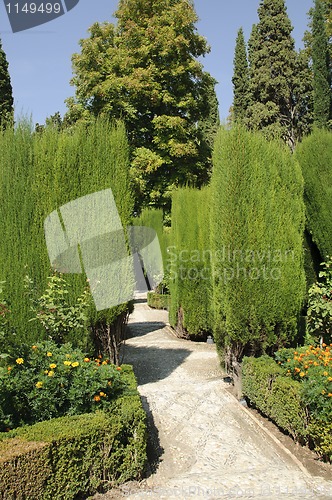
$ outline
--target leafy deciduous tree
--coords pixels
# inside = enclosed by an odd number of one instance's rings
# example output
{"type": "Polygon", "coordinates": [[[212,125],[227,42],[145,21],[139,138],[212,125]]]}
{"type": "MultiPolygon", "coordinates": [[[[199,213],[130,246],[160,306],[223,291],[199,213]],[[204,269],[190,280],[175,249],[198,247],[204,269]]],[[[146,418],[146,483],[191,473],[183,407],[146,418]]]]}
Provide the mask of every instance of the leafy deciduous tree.
{"type": "Polygon", "coordinates": [[[5,53],[2,48],[1,39],[0,41],[0,122],[2,127],[4,127],[9,123],[13,122],[13,102],[12,89],[10,77],[8,70],[8,64],[5,53]]]}

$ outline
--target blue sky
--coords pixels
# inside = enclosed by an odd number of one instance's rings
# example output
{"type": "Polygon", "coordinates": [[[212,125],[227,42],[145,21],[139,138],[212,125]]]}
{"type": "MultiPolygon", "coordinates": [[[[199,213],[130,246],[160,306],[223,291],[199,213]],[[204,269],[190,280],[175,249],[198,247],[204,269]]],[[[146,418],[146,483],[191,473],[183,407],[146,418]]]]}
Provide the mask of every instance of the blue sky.
{"type": "MultiPolygon", "coordinates": [[[[78,40],[87,36],[87,29],[96,21],[112,21],[112,14],[116,9],[118,0],[80,0],[78,5],[68,13],[40,27],[13,34],[7,16],[4,3],[0,3],[0,37],[8,60],[14,95],[16,116],[22,114],[31,116],[34,122],[44,123],[46,117],[58,111],[63,115],[66,110],[64,100],[74,94],[74,88],[68,84],[72,75],[71,64],[71,55],[79,50],[78,40]]],[[[195,7],[200,20],[197,26],[200,34],[206,37],[211,47],[211,52],[203,60],[204,66],[219,82],[216,89],[219,102],[221,119],[225,119],[232,102],[232,83],[234,47],[238,28],[242,25],[247,40],[253,23],[257,22],[257,10],[260,0],[195,0],[195,7]]],[[[286,0],[289,16],[294,27],[293,35],[297,48],[302,47],[302,38],[307,25],[307,13],[314,0],[286,0]]]]}

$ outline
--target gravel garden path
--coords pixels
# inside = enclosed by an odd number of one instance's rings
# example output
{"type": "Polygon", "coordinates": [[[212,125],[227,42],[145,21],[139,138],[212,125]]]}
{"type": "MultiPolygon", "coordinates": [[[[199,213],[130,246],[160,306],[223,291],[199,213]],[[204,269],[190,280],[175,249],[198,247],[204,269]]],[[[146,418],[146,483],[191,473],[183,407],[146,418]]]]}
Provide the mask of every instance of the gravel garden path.
{"type": "Polygon", "coordinates": [[[297,499],[332,499],[332,469],[325,465],[325,474],[310,473],[300,460],[279,441],[275,432],[271,432],[257,416],[238,402],[229,390],[229,385],[224,379],[214,345],[187,341],[176,338],[167,324],[167,312],[151,310],[142,296],[137,301],[129,322],[129,337],[123,349],[123,363],[132,364],[138,381],[138,387],[149,421],[149,444],[150,466],[148,477],[139,483],[129,483],[104,495],[95,495],[94,499],[128,498],[133,500],[141,498],[178,499],[206,498],[212,500],[236,498],[297,499]]]}

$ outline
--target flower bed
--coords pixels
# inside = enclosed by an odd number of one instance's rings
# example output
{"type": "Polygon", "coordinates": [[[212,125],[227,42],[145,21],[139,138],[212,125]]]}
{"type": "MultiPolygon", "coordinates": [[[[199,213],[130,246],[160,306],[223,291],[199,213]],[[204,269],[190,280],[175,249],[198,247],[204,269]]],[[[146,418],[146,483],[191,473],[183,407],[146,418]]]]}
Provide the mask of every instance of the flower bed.
{"type": "Polygon", "coordinates": [[[295,440],[304,444],[309,444],[325,461],[332,461],[332,365],[331,346],[323,344],[322,348],[312,346],[302,347],[298,349],[282,349],[277,352],[274,359],[267,356],[259,358],[244,358],[242,366],[243,384],[243,394],[264,414],[271,419],[282,429],[288,432],[295,440]]]}
{"type": "MultiPolygon", "coordinates": [[[[146,416],[136,389],[136,382],[131,366],[122,365],[121,375],[125,388],[107,404],[90,413],[57,418],[22,427],[0,434],[0,498],[37,498],[43,500],[49,500],[55,498],[68,500],[104,491],[117,484],[130,480],[141,478],[146,464],[146,416]]],[[[94,405],[103,404],[104,399],[102,395],[100,401],[93,400],[94,405]]],[[[102,363],[93,370],[104,370],[102,363]]],[[[25,365],[25,360],[22,356],[23,361],[19,366],[25,365]]],[[[80,365],[71,368],[77,369],[80,365]]]]}

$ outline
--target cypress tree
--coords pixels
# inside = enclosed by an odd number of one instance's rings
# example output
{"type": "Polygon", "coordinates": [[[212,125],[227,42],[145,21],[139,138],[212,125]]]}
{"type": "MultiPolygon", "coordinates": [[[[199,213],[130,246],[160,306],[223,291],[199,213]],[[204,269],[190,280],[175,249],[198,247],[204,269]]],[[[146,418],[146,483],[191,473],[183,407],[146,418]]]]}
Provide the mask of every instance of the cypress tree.
{"type": "Polygon", "coordinates": [[[332,206],[332,134],[329,130],[317,129],[311,135],[304,138],[301,144],[299,144],[296,150],[295,155],[300,164],[304,179],[304,197],[306,208],[306,224],[313,241],[317,246],[323,260],[327,260],[327,257],[332,255],[332,220],[331,218],[332,206]]]}
{"type": "Polygon", "coordinates": [[[187,338],[205,338],[207,333],[211,330],[211,316],[210,312],[211,298],[210,238],[210,190],[208,186],[201,190],[186,188],[179,189],[173,193],[172,202],[172,217],[171,242],[168,248],[168,265],[167,269],[170,274],[170,292],[171,296],[170,311],[170,324],[176,328],[179,334],[187,338]]]}
{"type": "Polygon", "coordinates": [[[329,47],[324,18],[324,9],[321,0],[315,0],[315,3],[312,16],[312,57],[314,100],[314,124],[320,128],[326,127],[330,118],[331,112],[331,88],[329,47]]]}
{"type": "Polygon", "coordinates": [[[240,28],[237,35],[234,60],[234,74],[232,79],[234,96],[233,103],[233,108],[234,120],[237,122],[242,121],[246,113],[249,103],[249,70],[246,47],[243,30],[244,29],[240,28]]]}
{"type": "Polygon", "coordinates": [[[13,102],[12,89],[10,77],[8,69],[8,64],[5,53],[2,48],[1,39],[0,42],[0,124],[3,128],[9,123],[13,122],[13,102]]]}
{"type": "Polygon", "coordinates": [[[253,28],[249,43],[250,87],[250,93],[251,101],[247,111],[246,123],[249,128],[255,130],[263,130],[266,137],[271,138],[281,138],[293,149],[302,132],[298,115],[303,97],[297,70],[297,56],[294,46],[294,41],[291,35],[293,28],[288,17],[284,0],[262,0],[258,9],[259,21],[253,28]]]}
{"type": "Polygon", "coordinates": [[[213,283],[214,337],[219,348],[225,348],[229,356],[239,360],[245,354],[269,353],[293,339],[297,331],[297,323],[305,291],[302,244],[304,225],[303,180],[300,169],[289,149],[277,142],[269,142],[260,134],[253,134],[237,126],[230,131],[220,130],[215,144],[214,163],[211,186],[212,192],[212,213],[211,222],[213,283]]]}

